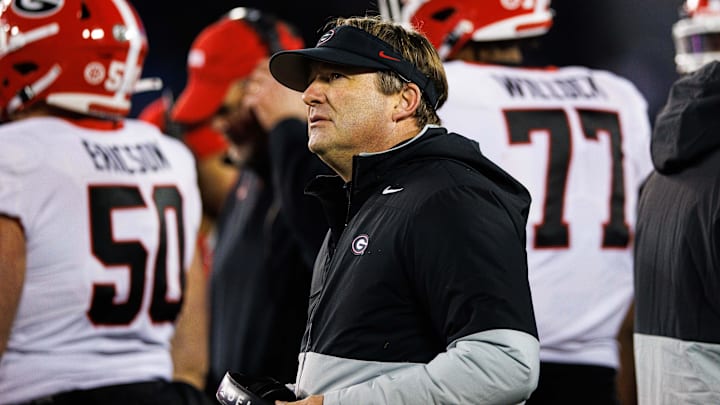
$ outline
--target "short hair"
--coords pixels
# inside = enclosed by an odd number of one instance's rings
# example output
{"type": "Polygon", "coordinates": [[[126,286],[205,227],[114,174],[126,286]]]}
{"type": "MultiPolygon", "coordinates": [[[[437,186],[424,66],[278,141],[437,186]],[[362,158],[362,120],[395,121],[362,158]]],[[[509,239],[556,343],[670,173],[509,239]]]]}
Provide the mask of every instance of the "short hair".
{"type": "MultiPolygon", "coordinates": [[[[361,29],[373,35],[392,46],[403,58],[414,65],[431,80],[439,96],[436,106],[431,106],[426,97],[423,97],[415,114],[418,124],[421,128],[428,124],[440,125],[441,121],[436,111],[444,104],[448,96],[448,83],[442,61],[431,43],[422,33],[397,23],[386,20],[379,16],[359,17],[337,18],[327,24],[326,30],[345,25],[361,29]]],[[[406,82],[395,72],[389,71],[379,71],[378,85],[380,90],[385,94],[396,94],[402,90],[406,82]]]]}

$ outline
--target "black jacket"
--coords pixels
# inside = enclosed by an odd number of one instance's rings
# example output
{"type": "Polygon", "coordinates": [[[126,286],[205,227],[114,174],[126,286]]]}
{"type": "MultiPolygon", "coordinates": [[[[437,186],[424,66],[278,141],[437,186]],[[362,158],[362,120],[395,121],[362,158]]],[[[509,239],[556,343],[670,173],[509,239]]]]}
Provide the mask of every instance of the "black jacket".
{"type": "Polygon", "coordinates": [[[683,77],[673,85],[667,104],[658,116],[651,144],[653,162],[656,170],[646,181],[640,197],[635,256],[636,332],[646,334],[701,342],[720,343],[720,233],[720,64],[713,62],[691,75],[683,77]]]}
{"type": "Polygon", "coordinates": [[[530,198],[525,188],[482,155],[476,142],[438,127],[428,127],[419,136],[388,151],[354,157],[352,182],[346,184],[337,176],[317,177],[306,190],[321,200],[331,228],[315,263],[311,290],[309,322],[303,341],[303,354],[314,354],[306,363],[301,360],[300,390],[343,388],[341,383],[333,387],[315,383],[320,379],[340,381],[353,373],[352,367],[388,369],[393,364],[427,363],[448,349],[451,343],[477,333],[503,329],[518,331],[536,342],[537,335],[528,282],[525,248],[525,229],[530,198]],[[359,365],[356,360],[376,363],[359,365]],[[306,376],[315,382],[304,383],[306,376]]]}

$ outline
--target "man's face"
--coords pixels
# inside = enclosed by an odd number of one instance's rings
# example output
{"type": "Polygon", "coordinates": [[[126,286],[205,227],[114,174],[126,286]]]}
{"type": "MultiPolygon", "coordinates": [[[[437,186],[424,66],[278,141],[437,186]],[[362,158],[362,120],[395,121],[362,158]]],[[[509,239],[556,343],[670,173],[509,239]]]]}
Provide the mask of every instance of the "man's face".
{"type": "Polygon", "coordinates": [[[211,124],[214,129],[225,134],[232,143],[238,146],[245,146],[245,144],[254,142],[262,135],[262,130],[256,120],[252,113],[247,107],[243,106],[242,100],[245,95],[246,84],[247,80],[243,79],[235,82],[231,85],[225,97],[221,106],[211,119],[211,124]]]}
{"type": "Polygon", "coordinates": [[[362,152],[375,152],[385,150],[390,147],[384,143],[387,135],[395,124],[392,119],[393,105],[396,97],[382,94],[377,83],[377,73],[357,68],[318,63],[312,66],[308,87],[303,94],[303,100],[308,106],[309,149],[337,171],[338,165],[345,167],[351,166],[352,156],[362,152]]]}

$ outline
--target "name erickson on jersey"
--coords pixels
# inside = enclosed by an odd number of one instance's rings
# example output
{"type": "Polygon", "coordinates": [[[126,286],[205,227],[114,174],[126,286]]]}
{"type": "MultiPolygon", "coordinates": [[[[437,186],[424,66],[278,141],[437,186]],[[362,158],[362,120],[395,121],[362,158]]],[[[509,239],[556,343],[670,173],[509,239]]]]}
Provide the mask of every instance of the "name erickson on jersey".
{"type": "Polygon", "coordinates": [[[493,75],[493,77],[507,92],[512,98],[551,99],[561,100],[566,99],[583,99],[606,98],[605,94],[592,77],[588,75],[583,75],[546,80],[538,79],[530,79],[526,77],[515,77],[504,75],[493,75]]]}
{"type": "Polygon", "coordinates": [[[142,143],[130,145],[103,145],[84,140],[82,140],[83,146],[93,162],[96,169],[100,171],[111,172],[120,172],[130,174],[140,174],[170,169],[170,163],[158,145],[154,143],[142,143]]]}

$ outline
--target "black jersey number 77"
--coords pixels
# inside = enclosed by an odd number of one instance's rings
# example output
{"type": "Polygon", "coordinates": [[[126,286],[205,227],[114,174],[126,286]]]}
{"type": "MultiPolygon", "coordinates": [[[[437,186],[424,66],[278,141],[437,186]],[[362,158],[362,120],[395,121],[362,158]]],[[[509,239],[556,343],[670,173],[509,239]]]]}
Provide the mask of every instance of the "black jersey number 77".
{"type": "MultiPolygon", "coordinates": [[[[567,112],[562,109],[547,109],[543,110],[508,110],[504,111],[510,134],[510,144],[525,144],[531,142],[531,131],[542,130],[549,132],[549,163],[547,168],[545,200],[541,202],[543,211],[543,222],[536,225],[535,232],[535,248],[559,248],[568,247],[568,224],[563,220],[565,194],[569,169],[571,149],[571,131],[567,112]]],[[[586,109],[570,110],[578,115],[584,138],[590,140],[597,140],[601,133],[609,134],[611,150],[611,184],[609,200],[609,220],[602,225],[603,237],[602,248],[626,248],[629,242],[629,227],[626,220],[622,144],[622,136],[617,112],[586,109]]]]}

